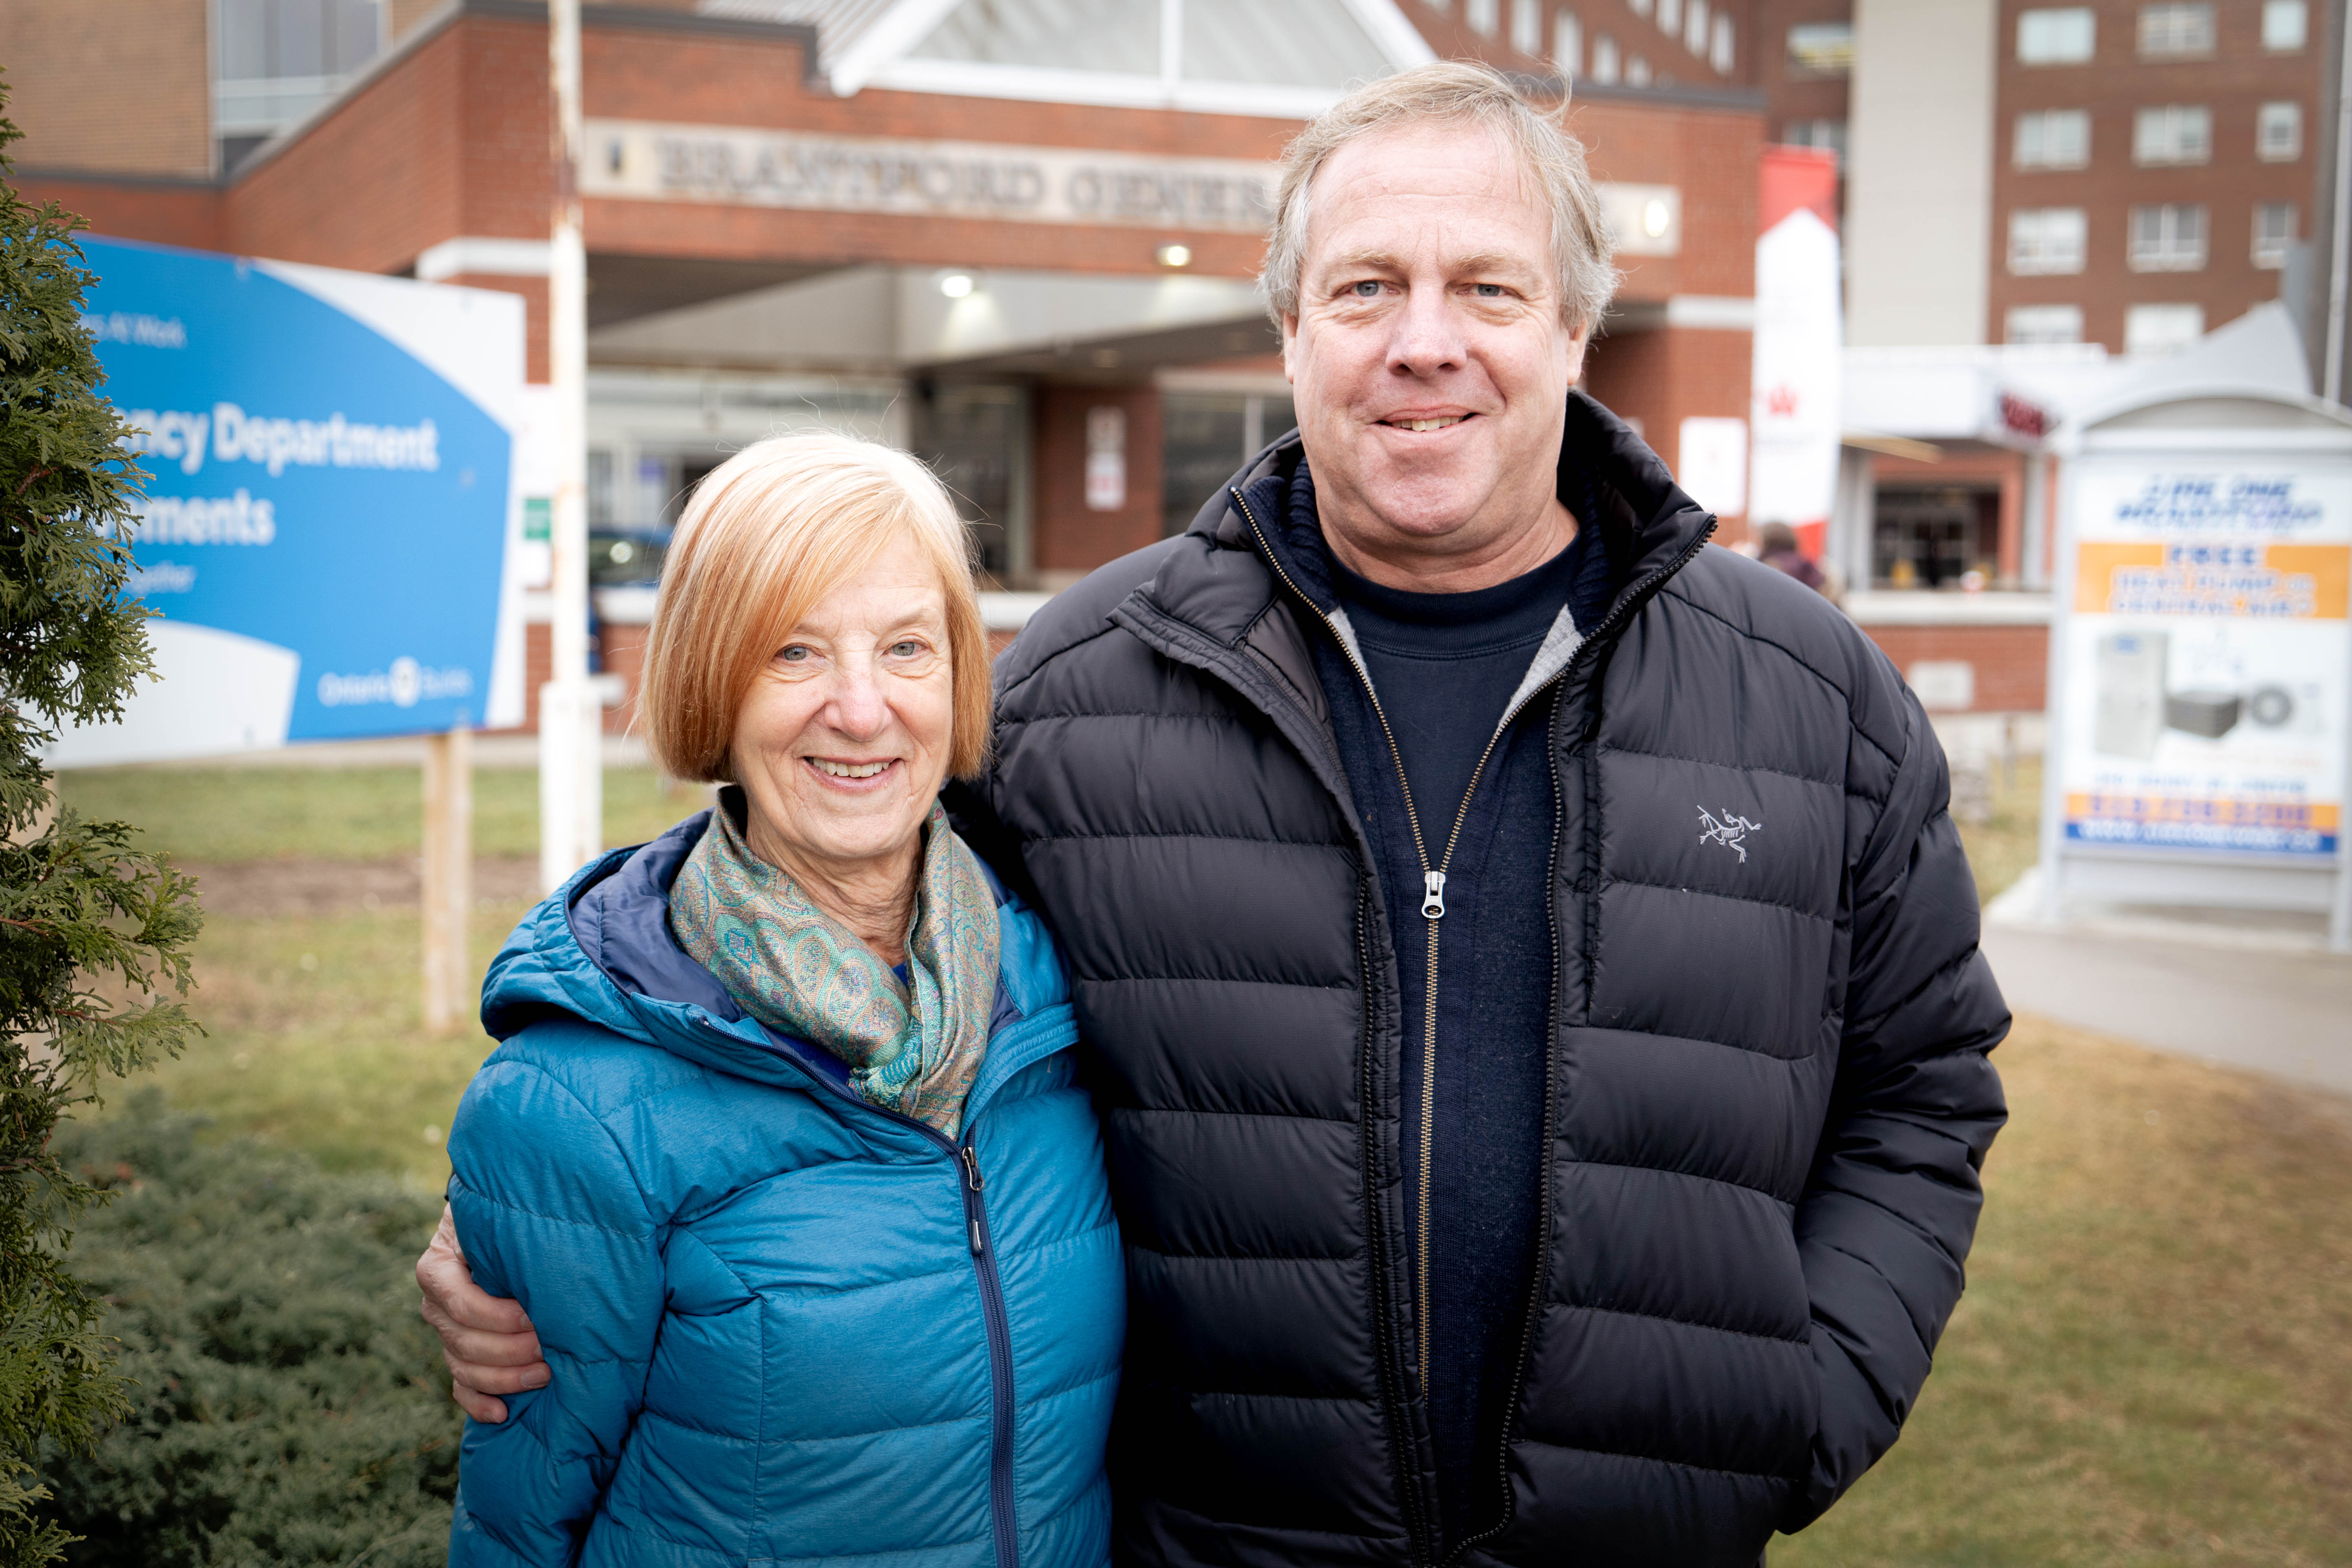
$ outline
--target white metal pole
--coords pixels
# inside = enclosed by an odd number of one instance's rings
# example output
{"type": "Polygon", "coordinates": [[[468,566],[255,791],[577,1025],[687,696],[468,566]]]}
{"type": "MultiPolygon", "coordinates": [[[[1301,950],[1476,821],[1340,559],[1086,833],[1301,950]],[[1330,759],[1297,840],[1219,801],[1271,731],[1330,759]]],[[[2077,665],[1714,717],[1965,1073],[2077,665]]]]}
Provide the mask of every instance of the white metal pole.
{"type": "Polygon", "coordinates": [[[2328,401],[2342,404],[2347,282],[2352,282],[2352,257],[2347,254],[2352,244],[2352,15],[2339,15],[2340,53],[2336,95],[2336,119],[2326,345],[2325,351],[2324,393],[2328,401]]]}
{"type": "Polygon", "coordinates": [[[2074,678],[2069,642],[2077,589],[2075,477],[2070,469],[2080,456],[2079,445],[2061,451],[2061,481],[2058,489],[2054,558],[2050,610],[2041,817],[2038,835],[2041,921],[2047,925],[2060,925],[2064,920],[2064,825],[2069,705],[2067,682],[2074,678]]]}
{"type": "Polygon", "coordinates": [[[551,569],[549,680],[541,692],[541,883],[551,891],[601,850],[601,710],[589,677],[587,538],[585,499],[585,259],[577,176],[584,142],[581,62],[580,0],[550,0],[550,78],[554,114],[551,150],[553,183],[548,311],[549,363],[554,406],[555,481],[551,520],[551,569]]]}

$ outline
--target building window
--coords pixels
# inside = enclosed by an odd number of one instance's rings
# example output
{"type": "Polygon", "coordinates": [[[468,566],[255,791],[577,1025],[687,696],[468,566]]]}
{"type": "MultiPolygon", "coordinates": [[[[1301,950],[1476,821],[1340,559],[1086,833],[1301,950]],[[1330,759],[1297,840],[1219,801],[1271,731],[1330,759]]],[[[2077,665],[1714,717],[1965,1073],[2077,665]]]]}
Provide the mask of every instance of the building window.
{"type": "Polygon", "coordinates": [[[1653,0],[1628,0],[1630,7],[1636,16],[1646,18],[1652,15],[1653,7],[1653,0]]]}
{"type": "Polygon", "coordinates": [[[2082,63],[2092,59],[2095,47],[2095,17],[2089,6],[2027,10],[2019,15],[2016,51],[2020,63],[2027,65],[2051,65],[2082,63]]]}
{"type": "Polygon", "coordinates": [[[2143,58],[2171,58],[2208,56],[2214,51],[2214,7],[2204,0],[2190,4],[2159,4],[2142,6],[2138,22],[2138,51],[2143,58]]]}
{"type": "Polygon", "coordinates": [[[2090,119],[2086,110],[2059,110],[2020,114],[2014,126],[2013,162],[2018,169],[2074,169],[2086,166],[2089,155],[2090,119]]]}
{"type": "Polygon", "coordinates": [[[1556,68],[1566,78],[1572,79],[1581,72],[1582,41],[1580,21],[1573,12],[1562,11],[1556,16],[1554,24],[1553,61],[1556,68]]]}
{"type": "Polygon", "coordinates": [[[1717,73],[1727,76],[1733,72],[1735,62],[1735,29],[1733,21],[1728,16],[1718,14],[1713,24],[1709,62],[1717,73]]]}
{"type": "Polygon", "coordinates": [[[1596,38],[1593,50],[1591,74],[1593,80],[1603,85],[1614,84],[1620,80],[1620,58],[1618,46],[1613,38],[1606,34],[1596,38]]]}
{"type": "Polygon", "coordinates": [[[1854,59],[1853,30],[1850,22],[1803,24],[1790,28],[1787,39],[1788,68],[1791,74],[1812,76],[1849,75],[1854,59]]]}
{"type": "Polygon", "coordinates": [[[2288,249],[2299,238],[2298,208],[2294,202],[2260,203],[2254,207],[2251,252],[2252,264],[2259,269],[2279,269],[2284,267],[2288,249]]]}
{"type": "Polygon", "coordinates": [[[2203,307],[2193,304],[2162,303],[2133,305],[2126,310],[2125,351],[2131,354],[2172,352],[2194,342],[2204,333],[2203,307]]]}
{"type": "Polygon", "coordinates": [[[1540,58],[1542,51],[1541,0],[1513,0],[1511,35],[1513,47],[1520,53],[1532,58],[1540,58]]]}
{"type": "Polygon", "coordinates": [[[1692,54],[1705,57],[1710,17],[1709,0],[1688,0],[1683,42],[1692,54]]]}
{"type": "Polygon", "coordinates": [[[1204,495],[1214,494],[1223,480],[1269,442],[1292,428],[1297,422],[1291,398],[1285,389],[1256,393],[1168,393],[1162,396],[1162,529],[1167,537],[1181,533],[1190,526],[1204,495]]]}
{"type": "Polygon", "coordinates": [[[2258,157],[2264,162],[2289,162],[2300,157],[2302,120],[2300,104],[2293,101],[2265,103],[2259,109],[2256,142],[2258,157]]]}
{"type": "Polygon", "coordinates": [[[1876,490],[1873,510],[1873,583],[1898,590],[1929,590],[1961,586],[1968,573],[1978,570],[1991,577],[1999,536],[2000,494],[1997,489],[1963,486],[1929,489],[1889,486],[1876,490]]]}
{"type": "Polygon", "coordinates": [[[2265,0],[2262,14],[2262,41],[2263,49],[2273,52],[2294,52],[2305,48],[2307,39],[2308,13],[2305,0],[2265,0]]]}
{"type": "Polygon", "coordinates": [[[2137,110],[2135,120],[2134,161],[2142,165],[2203,164],[2210,160],[2211,149],[2210,111],[2204,106],[2169,105],[2137,110]]]}
{"type": "Polygon", "coordinates": [[[1657,26],[1670,37],[1679,32],[1682,19],[1683,0],[1656,0],[1655,11],[1657,26]]]}
{"type": "Polygon", "coordinates": [[[2081,342],[2083,336],[2084,314],[2080,306],[2068,304],[2050,305],[2014,306],[2006,312],[2005,341],[2011,344],[2066,344],[2081,342]]]}
{"type": "Polygon", "coordinates": [[[1786,122],[1782,140],[1785,144],[1830,150],[1836,155],[1842,166],[1845,153],[1847,124],[1845,121],[1820,118],[1786,122]]]}
{"type": "Polygon", "coordinates": [[[1497,30],[1499,19],[1499,0],[1467,0],[1465,10],[1465,20],[1474,30],[1485,37],[1493,37],[1497,30]]]}
{"type": "Polygon", "coordinates": [[[2163,204],[2134,206],[2130,214],[2129,266],[2138,271],[2187,271],[2202,269],[2207,258],[2207,209],[2200,204],[2163,204]]]}
{"type": "Polygon", "coordinates": [[[383,16],[378,0],[217,0],[214,121],[225,170],[231,168],[247,153],[332,99],[383,47],[383,16]]]}
{"type": "Polygon", "coordinates": [[[1652,82],[1652,69],[1644,56],[1637,54],[1631,57],[1626,63],[1624,79],[1627,84],[1638,88],[1647,88],[1652,82]]]}
{"type": "Polygon", "coordinates": [[[2084,210],[2076,206],[2013,210],[2010,225],[2009,270],[2018,276],[2080,273],[2084,267],[2088,226],[2084,210]]]}

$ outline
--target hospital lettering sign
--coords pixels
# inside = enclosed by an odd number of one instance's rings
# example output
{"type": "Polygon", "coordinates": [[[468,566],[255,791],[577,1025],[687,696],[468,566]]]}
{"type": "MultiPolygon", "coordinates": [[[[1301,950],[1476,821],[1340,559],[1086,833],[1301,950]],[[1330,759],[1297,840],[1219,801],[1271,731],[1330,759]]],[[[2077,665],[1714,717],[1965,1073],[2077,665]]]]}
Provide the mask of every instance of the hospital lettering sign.
{"type": "Polygon", "coordinates": [[[1138,225],[1263,234],[1270,222],[1277,173],[1270,163],[1223,159],[1156,159],[1085,150],[982,143],[840,137],[765,130],[591,119],[580,183],[583,195],[607,198],[683,201],[929,216],[971,216],[1037,223],[1138,225]]]}

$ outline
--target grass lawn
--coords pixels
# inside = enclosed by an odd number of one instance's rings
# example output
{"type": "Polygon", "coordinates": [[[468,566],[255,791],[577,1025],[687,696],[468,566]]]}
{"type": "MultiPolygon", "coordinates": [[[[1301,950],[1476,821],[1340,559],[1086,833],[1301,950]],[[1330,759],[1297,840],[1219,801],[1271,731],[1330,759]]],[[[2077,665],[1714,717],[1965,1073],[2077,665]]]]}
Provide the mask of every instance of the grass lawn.
{"type": "MultiPolygon", "coordinates": [[[[1772,1568],[1961,1568],[2352,1564],[2352,1123],[2347,1103],[2026,1019],[1998,1053],[2013,1114],[1987,1169],[1988,1205],[1963,1300],[1902,1444],[1819,1526],[1772,1547],[1772,1568]]],[[[487,1039],[429,1040],[420,1033],[415,911],[387,908],[308,917],[215,917],[201,941],[196,1011],[212,1035],[155,1077],[176,1105],[310,1152],[333,1169],[384,1169],[436,1189],[447,1172],[439,1139],[487,1039]]],[[[129,816],[177,854],[211,862],[294,855],[362,860],[415,854],[417,784],[407,771],[118,770],[67,777],[64,797],[82,811],[129,816]]],[[[2032,861],[2037,771],[2029,765],[1996,794],[1991,821],[1962,830],[1988,898],[2032,861]]],[[[483,773],[478,844],[482,854],[531,854],[535,797],[530,773],[483,773]]],[[[649,775],[608,774],[607,841],[642,839],[698,804],[688,792],[663,800],[649,775]]],[[[524,906],[484,906],[473,931],[478,971],[524,906]]]]}
{"type": "MultiPolygon", "coordinates": [[[[423,814],[420,768],[197,768],[126,767],[69,771],[59,775],[60,801],[87,817],[130,821],[145,830],[152,846],[188,862],[237,862],[289,858],[364,860],[413,858],[421,853],[423,814]]],[[[538,777],[535,768],[475,769],[474,850],[480,857],[535,857],[538,852],[538,777]]],[[[609,846],[644,842],[708,803],[699,786],[674,785],[666,795],[653,769],[608,769],[604,774],[604,840],[609,846]]]]}

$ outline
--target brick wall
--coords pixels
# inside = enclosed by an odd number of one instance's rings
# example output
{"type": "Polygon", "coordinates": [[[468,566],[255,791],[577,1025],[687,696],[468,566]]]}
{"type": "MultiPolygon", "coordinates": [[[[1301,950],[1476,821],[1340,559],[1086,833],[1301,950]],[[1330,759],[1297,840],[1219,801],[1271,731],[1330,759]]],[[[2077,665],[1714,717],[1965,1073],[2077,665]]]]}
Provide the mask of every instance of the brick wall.
{"type": "Polygon", "coordinates": [[[300,138],[231,184],[225,197],[226,243],[240,253],[377,272],[401,271],[428,246],[458,231],[463,163],[459,108],[467,85],[464,67],[467,25],[446,29],[378,76],[300,138]]]}
{"type": "MultiPolygon", "coordinates": [[[[1751,336],[1741,331],[1674,328],[1601,337],[1588,350],[1583,389],[1619,416],[1640,421],[1645,440],[1672,471],[1678,464],[1679,421],[1692,416],[1747,418],[1748,411],[1751,336]]],[[[1727,517],[1715,539],[1732,544],[1747,537],[1744,520],[1727,517]]]]}
{"type": "Polygon", "coordinates": [[[1974,711],[2042,711],[2045,709],[2049,631],[2045,626],[1865,626],[1864,630],[1907,678],[1912,666],[1923,660],[1964,661],[1975,667],[1974,711]]]}
{"type": "Polygon", "coordinates": [[[1569,117],[1570,130],[1584,142],[1594,176],[1601,181],[1675,185],[1682,192],[1684,226],[1680,254],[1674,257],[1622,257],[1618,263],[1625,277],[1619,297],[1629,301],[1661,301],[1676,293],[1741,298],[1753,296],[1758,192],[1758,156],[1763,139],[1763,119],[1753,111],[1645,105],[1614,99],[1577,104],[1569,117]]]}
{"type": "Polygon", "coordinates": [[[210,56],[205,6],[189,0],[0,0],[0,66],[9,68],[9,116],[26,138],[9,151],[16,162],[31,166],[205,178],[212,174],[214,155],[208,69],[210,56]]]}
{"type": "Polygon", "coordinates": [[[1157,541],[1161,535],[1161,438],[1159,393],[1152,387],[1044,386],[1037,390],[1035,408],[1034,560],[1039,573],[1081,573],[1157,541]],[[1126,412],[1126,506],[1116,511],[1093,511],[1085,505],[1086,421],[1089,408],[1114,405],[1126,412]]]}

